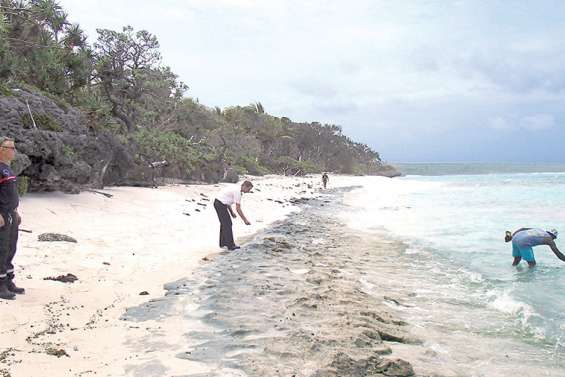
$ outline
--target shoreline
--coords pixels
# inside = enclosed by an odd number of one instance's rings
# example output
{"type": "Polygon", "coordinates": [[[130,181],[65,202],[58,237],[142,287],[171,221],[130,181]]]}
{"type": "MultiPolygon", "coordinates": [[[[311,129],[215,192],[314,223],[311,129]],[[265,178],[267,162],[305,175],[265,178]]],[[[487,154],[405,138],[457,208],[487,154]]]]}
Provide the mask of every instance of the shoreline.
{"type": "MultiPolygon", "coordinates": [[[[355,234],[327,211],[343,209],[339,203],[330,199],[307,201],[304,209],[256,235],[240,253],[223,253],[215,260],[203,266],[192,277],[169,284],[169,300],[182,302],[178,307],[186,307],[174,314],[183,318],[187,331],[177,357],[202,365],[208,377],[293,375],[297,377],[326,376],[354,377],[377,370],[399,376],[412,376],[413,370],[408,356],[400,360],[396,350],[399,344],[405,349],[423,348],[420,341],[412,336],[409,324],[403,321],[397,307],[410,302],[410,298],[387,291],[373,294],[365,284],[365,278],[375,266],[374,254],[384,255],[401,253],[405,245],[388,239],[382,234],[355,234]]],[[[146,322],[170,313],[169,303],[166,298],[149,306],[134,308],[128,315],[128,320],[146,322]]]]}
{"type": "MultiPolygon", "coordinates": [[[[26,289],[26,294],[12,301],[0,301],[0,313],[3,317],[0,366],[0,371],[12,377],[49,376],[134,375],[141,365],[145,371],[157,359],[167,366],[166,374],[186,373],[187,361],[176,358],[173,351],[181,341],[183,324],[170,320],[145,324],[138,328],[121,319],[126,309],[163,297],[164,284],[188,276],[203,262],[202,257],[213,258],[217,253],[218,220],[210,202],[222,185],[171,185],[156,189],[124,187],[111,187],[102,191],[112,194],[112,199],[90,192],[73,195],[54,193],[26,195],[21,202],[22,228],[33,230],[33,234],[21,233],[15,261],[17,283],[26,289]],[[61,233],[76,238],[78,243],[37,241],[37,235],[46,232],[61,233]],[[167,343],[165,347],[155,346],[150,352],[138,353],[140,344],[146,345],[155,334],[162,334],[167,343]],[[76,275],[79,280],[72,284],[42,279],[69,273],[76,275]]],[[[254,193],[244,196],[242,208],[253,224],[246,228],[237,218],[234,222],[234,232],[238,239],[250,236],[299,209],[288,201],[293,197],[312,197],[318,195],[319,177],[291,177],[268,176],[252,179],[255,185],[254,193]]],[[[189,367],[196,372],[199,367],[195,364],[189,367]]]]}

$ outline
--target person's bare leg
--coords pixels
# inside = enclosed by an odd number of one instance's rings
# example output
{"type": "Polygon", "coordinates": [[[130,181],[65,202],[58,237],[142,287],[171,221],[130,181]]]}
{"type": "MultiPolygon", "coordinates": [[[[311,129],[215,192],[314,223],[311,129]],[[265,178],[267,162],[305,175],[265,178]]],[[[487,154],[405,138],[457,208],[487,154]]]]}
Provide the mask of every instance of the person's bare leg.
{"type": "Polygon", "coordinates": [[[522,258],[520,257],[514,257],[514,259],[512,265],[513,266],[517,266],[520,262],[522,258]]]}

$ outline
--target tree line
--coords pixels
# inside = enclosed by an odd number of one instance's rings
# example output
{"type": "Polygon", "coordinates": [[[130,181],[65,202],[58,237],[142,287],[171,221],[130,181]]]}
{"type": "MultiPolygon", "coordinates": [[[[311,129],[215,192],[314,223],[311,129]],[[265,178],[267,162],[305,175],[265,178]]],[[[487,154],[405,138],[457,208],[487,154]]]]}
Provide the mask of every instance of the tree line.
{"type": "Polygon", "coordinates": [[[209,164],[233,169],[238,173],[263,174],[267,173],[290,174],[301,174],[325,171],[353,174],[374,174],[383,166],[379,154],[366,145],[349,139],[337,125],[314,122],[295,122],[288,118],[268,114],[260,102],[245,106],[209,107],[186,95],[188,88],[171,69],[162,63],[158,39],[150,32],[126,26],[120,31],[98,29],[96,42],[90,44],[79,25],[71,23],[65,10],[54,0],[30,0],[26,1],[0,0],[0,93],[9,92],[10,88],[25,86],[55,98],[61,102],[77,108],[87,115],[89,129],[95,134],[102,132],[113,134],[135,151],[135,158],[145,161],[168,160],[168,171],[181,178],[194,178],[196,173],[205,171],[209,164]]]}

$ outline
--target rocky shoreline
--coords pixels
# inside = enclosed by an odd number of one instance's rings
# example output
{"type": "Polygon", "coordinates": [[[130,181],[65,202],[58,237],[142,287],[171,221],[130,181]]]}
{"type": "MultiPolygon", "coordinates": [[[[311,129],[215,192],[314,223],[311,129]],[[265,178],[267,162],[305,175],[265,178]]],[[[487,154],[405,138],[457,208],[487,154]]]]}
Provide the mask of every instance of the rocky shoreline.
{"type": "MultiPolygon", "coordinates": [[[[0,92],[0,135],[12,137],[16,142],[18,153],[12,165],[14,172],[27,182],[23,191],[35,192],[50,191],[61,191],[75,194],[88,188],[101,188],[105,186],[127,186],[152,187],[165,181],[186,182],[202,181],[207,183],[234,182],[238,181],[238,174],[230,161],[216,160],[207,160],[197,166],[180,168],[166,164],[154,166],[154,157],[163,160],[163,156],[147,156],[139,151],[139,147],[132,137],[117,133],[110,128],[106,129],[97,123],[96,115],[71,106],[56,97],[23,88],[10,89],[9,96],[0,92]]],[[[371,174],[393,177],[401,175],[396,169],[389,165],[381,165],[371,171],[371,174]]]]}
{"type": "Polygon", "coordinates": [[[239,252],[221,254],[206,262],[191,278],[178,281],[167,286],[168,293],[165,298],[140,307],[130,309],[123,319],[141,322],[157,318],[170,310],[175,299],[189,300],[183,306],[191,309],[182,314],[185,321],[192,323],[189,327],[200,329],[185,334],[187,349],[176,357],[208,365],[209,372],[189,376],[285,376],[306,377],[417,376],[410,363],[394,356],[394,344],[408,344],[418,346],[419,340],[411,336],[408,324],[403,321],[392,307],[402,304],[403,298],[369,295],[360,281],[371,267],[371,253],[385,252],[391,248],[402,248],[402,244],[387,242],[369,244],[343,230],[343,224],[328,215],[327,206],[338,206],[331,196],[303,201],[303,210],[255,237],[239,252]]]}

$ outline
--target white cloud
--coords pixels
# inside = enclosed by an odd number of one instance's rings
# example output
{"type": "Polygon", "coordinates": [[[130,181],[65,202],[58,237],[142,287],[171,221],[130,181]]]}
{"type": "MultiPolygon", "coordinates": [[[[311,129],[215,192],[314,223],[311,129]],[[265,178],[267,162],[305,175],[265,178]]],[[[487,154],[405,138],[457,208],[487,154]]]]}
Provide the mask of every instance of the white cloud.
{"type": "Polygon", "coordinates": [[[546,130],[554,127],[555,123],[555,119],[553,115],[549,114],[536,114],[522,118],[520,124],[522,128],[527,130],[536,131],[546,130]]]}
{"type": "Polygon", "coordinates": [[[496,117],[491,119],[490,119],[488,123],[491,128],[497,130],[509,130],[513,129],[513,127],[509,120],[499,116],[496,117]]]}
{"type": "Polygon", "coordinates": [[[465,0],[450,1],[326,0],[170,0],[158,2],[146,0],[60,0],[72,19],[86,28],[93,43],[96,27],[119,29],[126,24],[155,33],[159,39],[164,60],[190,87],[189,95],[210,106],[223,106],[260,101],[270,111],[302,121],[321,120],[341,124],[345,130],[357,135],[391,127],[420,141],[424,149],[432,128],[455,133],[471,121],[481,125],[481,129],[542,131],[554,127],[565,112],[561,109],[565,99],[565,50],[563,45],[565,2],[524,2],[519,4],[465,0]],[[370,122],[378,129],[366,127],[370,122]]]}
{"type": "Polygon", "coordinates": [[[544,131],[552,128],[556,126],[556,120],[554,115],[550,114],[533,114],[520,117],[516,116],[499,116],[489,119],[488,126],[493,129],[501,131],[511,131],[522,130],[535,132],[536,131],[544,131]]]}

